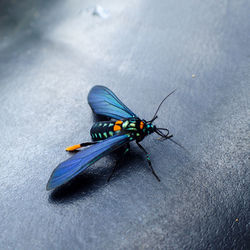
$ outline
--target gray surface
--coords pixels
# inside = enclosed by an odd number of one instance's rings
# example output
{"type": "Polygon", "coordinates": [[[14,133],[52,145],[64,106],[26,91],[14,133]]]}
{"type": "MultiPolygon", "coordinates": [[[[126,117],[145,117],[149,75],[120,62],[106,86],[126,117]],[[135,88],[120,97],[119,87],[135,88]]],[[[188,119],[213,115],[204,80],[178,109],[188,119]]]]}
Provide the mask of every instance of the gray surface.
{"type": "Polygon", "coordinates": [[[0,1],[0,149],[1,153],[0,196],[0,249],[8,249],[153,249],[206,249],[247,249],[250,245],[250,209],[249,133],[250,63],[250,42],[249,1],[144,1],[32,1],[6,1],[0,1]],[[106,181],[116,159],[108,156],[66,186],[53,192],[45,191],[46,183],[54,167],[70,155],[63,150],[67,146],[88,140],[93,117],[86,100],[89,89],[97,83],[110,87],[140,118],[150,119],[162,98],[173,89],[179,89],[163,106],[156,124],[167,127],[190,152],[190,155],[170,142],[159,142],[153,134],[141,143],[150,151],[153,164],[162,181],[158,183],[148,169],[142,153],[134,144],[130,155],[108,185],[106,181]],[[110,17],[106,20],[90,14],[95,2],[110,11],[110,17]]]}

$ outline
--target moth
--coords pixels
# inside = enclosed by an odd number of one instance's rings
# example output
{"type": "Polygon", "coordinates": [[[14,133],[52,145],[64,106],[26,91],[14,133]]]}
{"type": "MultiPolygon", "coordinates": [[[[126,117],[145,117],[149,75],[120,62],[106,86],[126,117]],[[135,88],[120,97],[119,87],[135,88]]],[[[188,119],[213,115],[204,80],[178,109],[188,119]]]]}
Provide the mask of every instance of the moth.
{"type": "MultiPolygon", "coordinates": [[[[129,151],[130,143],[134,140],[145,155],[148,165],[156,179],[160,181],[152,166],[148,152],[140,143],[145,137],[153,133],[156,133],[165,139],[169,139],[174,142],[167,128],[158,128],[153,123],[157,118],[157,114],[161,105],[175,90],[164,98],[158,107],[152,119],[148,121],[141,119],[126,106],[121,101],[111,90],[106,87],[97,85],[90,90],[88,97],[88,102],[94,113],[106,117],[107,120],[94,123],[90,131],[92,141],[79,144],[66,148],[66,151],[74,151],[79,148],[84,147],[88,147],[80,151],[67,160],[61,163],[55,168],[50,177],[46,189],[49,190],[56,188],[66,183],[85,170],[101,158],[119,148],[124,147],[124,155],[129,151]]],[[[117,163],[107,181],[109,181],[118,164],[117,163]]]]}

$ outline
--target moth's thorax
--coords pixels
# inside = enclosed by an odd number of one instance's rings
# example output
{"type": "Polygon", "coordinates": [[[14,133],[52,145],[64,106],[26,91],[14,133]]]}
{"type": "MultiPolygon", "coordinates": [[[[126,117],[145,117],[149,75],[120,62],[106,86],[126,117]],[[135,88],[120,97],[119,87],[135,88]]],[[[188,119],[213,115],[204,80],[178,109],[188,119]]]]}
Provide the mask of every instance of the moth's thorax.
{"type": "Polygon", "coordinates": [[[109,137],[119,134],[126,134],[131,138],[129,139],[134,140],[141,141],[145,136],[154,132],[154,125],[138,118],[132,118],[124,120],[108,121],[103,121],[95,123],[93,125],[90,131],[91,136],[94,141],[97,141],[106,139],[109,137]]]}

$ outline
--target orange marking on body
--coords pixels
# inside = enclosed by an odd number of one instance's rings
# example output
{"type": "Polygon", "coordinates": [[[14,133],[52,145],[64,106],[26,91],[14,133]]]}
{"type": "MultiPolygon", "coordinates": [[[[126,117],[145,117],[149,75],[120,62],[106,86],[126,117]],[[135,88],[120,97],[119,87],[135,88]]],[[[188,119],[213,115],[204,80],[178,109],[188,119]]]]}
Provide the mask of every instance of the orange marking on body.
{"type": "Polygon", "coordinates": [[[122,128],[118,125],[114,125],[113,130],[116,131],[122,130],[120,129],[122,128]]]}
{"type": "Polygon", "coordinates": [[[66,151],[73,151],[81,147],[81,145],[79,144],[72,146],[66,148],[66,151]]]}
{"type": "Polygon", "coordinates": [[[144,125],[143,121],[141,121],[140,124],[140,129],[143,129],[144,125]]]}
{"type": "Polygon", "coordinates": [[[124,122],[120,120],[117,120],[115,123],[114,128],[113,126],[113,131],[117,131],[121,130],[121,126],[120,125],[124,122]]]}
{"type": "Polygon", "coordinates": [[[114,123],[117,125],[122,124],[124,122],[120,120],[118,120],[114,123]]]}

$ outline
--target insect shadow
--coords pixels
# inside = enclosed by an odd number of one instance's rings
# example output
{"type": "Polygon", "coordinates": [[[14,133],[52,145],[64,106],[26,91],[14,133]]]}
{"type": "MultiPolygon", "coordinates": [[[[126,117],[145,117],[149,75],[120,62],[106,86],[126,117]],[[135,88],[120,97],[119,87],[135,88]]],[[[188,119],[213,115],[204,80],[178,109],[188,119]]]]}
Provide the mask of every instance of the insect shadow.
{"type": "Polygon", "coordinates": [[[132,176],[134,172],[138,171],[138,167],[135,167],[136,163],[130,168],[127,167],[129,163],[131,166],[131,161],[138,161],[138,163],[143,169],[144,165],[140,162],[145,160],[140,154],[140,152],[136,152],[130,151],[119,165],[117,170],[110,181],[110,182],[107,181],[110,174],[114,166],[120,157],[123,153],[123,149],[118,149],[105,158],[102,165],[101,163],[96,170],[93,165],[93,168],[79,175],[74,178],[68,183],[59,187],[52,191],[49,197],[49,202],[55,204],[66,203],[70,203],[76,200],[85,198],[92,195],[96,191],[106,185],[112,185],[112,182],[119,178],[120,175],[124,175],[127,173],[131,173],[132,176]]]}

